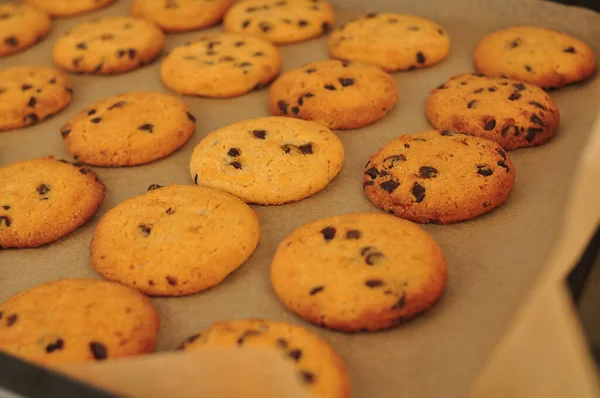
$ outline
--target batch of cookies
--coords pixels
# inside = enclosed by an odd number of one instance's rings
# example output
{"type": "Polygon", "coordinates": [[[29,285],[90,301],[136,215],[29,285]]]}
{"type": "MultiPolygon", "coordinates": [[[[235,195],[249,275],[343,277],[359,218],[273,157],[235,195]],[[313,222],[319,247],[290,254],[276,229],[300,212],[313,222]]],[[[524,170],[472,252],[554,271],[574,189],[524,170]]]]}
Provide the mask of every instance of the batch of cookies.
{"type": "MultiPolygon", "coordinates": [[[[260,240],[259,218],[248,204],[277,205],[298,201],[320,192],[339,174],[344,162],[344,146],[332,130],[360,129],[384,117],[397,104],[398,86],[391,74],[442,63],[450,51],[450,38],[444,27],[421,17],[392,13],[369,14],[337,27],[332,6],[321,0],[143,0],[133,0],[130,16],[95,18],[64,32],[53,46],[52,58],[59,69],[31,66],[0,70],[0,130],[16,129],[40,122],[67,107],[74,92],[66,72],[99,75],[125,73],[157,60],[163,51],[166,33],[196,30],[222,23],[222,32],[200,33],[194,40],[172,50],[160,62],[160,80],[176,94],[228,99],[268,87],[268,109],[273,116],[241,121],[207,134],[196,147],[190,160],[190,185],[150,186],[145,194],[125,200],[102,216],[90,244],[91,264],[107,281],[79,279],[59,280],[24,291],[0,305],[0,350],[45,365],[145,354],[153,351],[160,319],[148,296],[180,296],[198,293],[220,283],[253,254],[260,240]],[[278,47],[328,35],[330,58],[283,72],[278,47]],[[87,319],[84,324],[69,319],[87,319]]],[[[396,326],[429,309],[441,296],[446,285],[447,263],[436,241],[415,223],[449,224],[469,220],[497,208],[509,198],[515,179],[515,168],[507,151],[544,144],[556,134],[561,116],[550,94],[546,91],[584,80],[595,71],[594,53],[585,43],[565,34],[538,27],[513,27],[487,35],[478,45],[473,58],[477,72],[451,77],[431,92],[425,112],[435,130],[400,135],[368,159],[361,184],[368,199],[385,213],[350,214],[318,220],[299,227],[279,244],[270,268],[273,290],[288,309],[310,323],[342,332],[369,332],[396,326]]],[[[53,243],[85,223],[100,208],[107,188],[89,166],[114,167],[141,165],[166,157],[186,144],[196,129],[196,118],[181,98],[157,92],[130,92],[91,104],[56,132],[75,162],[45,158],[31,159],[0,167],[0,248],[31,248],[53,243]]],[[[323,340],[301,327],[278,322],[250,319],[216,323],[211,329],[188,338],[180,348],[188,350],[212,346],[271,346],[296,362],[300,376],[318,397],[349,397],[349,383],[341,360],[323,340]]],[[[0,4],[0,56],[21,52],[41,40],[51,28],[52,19],[88,12],[111,4],[113,0],[29,0],[0,4]]]]}

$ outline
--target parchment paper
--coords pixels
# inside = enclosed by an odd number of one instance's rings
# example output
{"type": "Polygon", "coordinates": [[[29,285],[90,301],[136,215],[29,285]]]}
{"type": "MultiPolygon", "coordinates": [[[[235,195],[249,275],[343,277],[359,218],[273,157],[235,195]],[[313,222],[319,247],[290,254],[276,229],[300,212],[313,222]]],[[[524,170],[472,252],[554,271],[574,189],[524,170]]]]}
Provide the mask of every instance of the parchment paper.
{"type": "MultiPolygon", "coordinates": [[[[297,203],[271,207],[254,206],[260,217],[262,240],[254,256],[216,288],[190,297],[153,299],[160,312],[162,323],[157,350],[164,351],[176,347],[181,340],[219,320],[259,317],[301,324],[328,340],[346,362],[354,397],[463,397],[512,320],[518,308],[547,266],[552,249],[557,245],[564,210],[580,157],[600,107],[600,80],[597,75],[582,84],[551,92],[561,111],[560,133],[547,145],[511,152],[517,174],[515,189],[505,206],[475,220],[448,226],[423,226],[441,244],[449,263],[449,284],[442,300],[432,311],[399,328],[379,333],[348,335],[313,327],[287,312],[277,299],[269,284],[269,264],[278,243],[295,228],[314,219],[357,211],[379,212],[364,196],[361,185],[362,172],[369,155],[398,135],[430,129],[424,109],[429,91],[454,75],[472,70],[472,53],[478,41],[487,33],[516,24],[540,25],[575,35],[590,44],[598,58],[600,51],[600,15],[591,11],[532,0],[435,0],[371,1],[367,5],[358,0],[333,0],[339,24],[366,11],[388,11],[405,12],[433,19],[446,28],[453,42],[450,57],[441,64],[424,70],[393,74],[401,91],[397,106],[383,120],[369,127],[353,131],[337,132],[345,147],[346,160],[340,175],[321,193],[297,203]]],[[[90,264],[88,246],[99,218],[123,199],[143,193],[150,184],[192,183],[187,166],[194,146],[213,129],[241,120],[268,115],[265,90],[234,99],[224,100],[184,97],[198,119],[198,128],[189,142],[179,151],[166,159],[139,167],[95,170],[108,188],[106,199],[97,215],[83,227],[56,243],[37,249],[0,251],[0,301],[34,285],[61,278],[97,277],[90,264]]],[[[68,159],[59,131],[63,124],[94,101],[128,91],[143,90],[166,91],[159,81],[159,63],[122,75],[107,77],[73,76],[74,101],[66,110],[35,127],[0,133],[0,165],[49,154],[68,159]]],[[[51,48],[58,35],[77,23],[97,16],[126,14],[130,3],[123,1],[92,15],[56,20],[51,35],[39,45],[19,55],[0,59],[0,67],[23,65],[51,65],[51,48]]],[[[328,57],[326,37],[300,44],[281,47],[285,70],[328,57]]],[[[168,36],[167,48],[185,42],[196,33],[168,36]]]]}

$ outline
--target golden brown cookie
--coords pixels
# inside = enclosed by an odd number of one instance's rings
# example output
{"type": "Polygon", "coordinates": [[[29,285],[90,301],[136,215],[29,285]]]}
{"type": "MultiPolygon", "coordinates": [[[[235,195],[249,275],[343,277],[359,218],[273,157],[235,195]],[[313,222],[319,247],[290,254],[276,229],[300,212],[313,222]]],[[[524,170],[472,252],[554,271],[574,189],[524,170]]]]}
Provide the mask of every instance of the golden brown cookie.
{"type": "Polygon", "coordinates": [[[0,70],[0,131],[24,127],[41,121],[65,108],[70,103],[72,95],[71,82],[65,74],[56,69],[44,67],[17,67],[0,70]]]}
{"type": "Polygon", "coordinates": [[[176,97],[156,92],[134,92],[102,100],[90,106],[62,127],[61,132],[68,152],[79,160],[87,164],[99,166],[131,166],[147,163],[167,156],[185,144],[195,130],[195,119],[185,104],[176,97]]]}
{"type": "Polygon", "coordinates": [[[334,11],[330,4],[321,0],[244,0],[236,3],[231,7],[223,22],[224,31],[235,32],[257,36],[277,44],[289,44],[303,41],[318,37],[328,32],[335,22],[334,11]]]}
{"type": "Polygon", "coordinates": [[[552,98],[539,87],[503,77],[488,77],[478,74],[465,74],[456,76],[432,91],[427,102],[427,115],[433,126],[440,130],[449,130],[469,133],[494,140],[508,150],[539,145],[549,141],[556,133],[560,123],[559,111],[552,98]]]}
{"type": "Polygon", "coordinates": [[[297,228],[279,244],[271,265],[271,281],[278,297],[286,307],[309,322],[329,328],[347,332],[378,330],[395,326],[427,310],[438,301],[444,290],[447,278],[447,266],[443,253],[433,238],[415,224],[386,214],[370,213],[355,213],[314,221],[297,228]]]}
{"type": "Polygon", "coordinates": [[[392,214],[415,222],[447,224],[471,219],[488,212],[501,205],[508,199],[514,185],[515,169],[508,155],[496,142],[482,138],[448,131],[428,131],[419,133],[403,135],[382,147],[366,164],[363,180],[363,187],[368,198],[378,207],[392,214]]]}
{"type": "Polygon", "coordinates": [[[474,60],[476,69],[487,75],[494,76],[504,75],[518,80],[545,88],[561,87],[565,85],[583,80],[592,74],[597,66],[594,54],[590,47],[582,41],[563,33],[539,27],[527,26],[516,26],[489,34],[476,46],[474,60]]]}
{"type": "Polygon", "coordinates": [[[211,133],[200,142],[194,151],[190,164],[191,175],[196,184],[211,186],[233,194],[248,202],[262,204],[280,204],[300,200],[321,191],[337,176],[343,164],[344,150],[341,141],[327,128],[316,123],[281,117],[266,117],[236,123],[222,128],[211,133]]]}
{"type": "Polygon", "coordinates": [[[114,358],[150,353],[154,350],[159,322],[159,316],[151,301],[141,293],[116,283],[90,279],[64,279],[33,287],[12,297],[0,305],[0,350],[36,363],[49,366],[64,363],[74,363],[88,361],[99,361],[114,358]]]}
{"type": "Polygon", "coordinates": [[[232,4],[232,0],[134,0],[131,7],[131,15],[147,19],[158,25],[164,32],[181,32],[199,29],[211,26],[218,23],[232,4]]]}
{"type": "Polygon", "coordinates": [[[65,70],[72,72],[99,74],[112,74],[121,73],[138,68],[153,61],[160,53],[164,46],[164,36],[160,29],[149,21],[132,17],[106,17],[85,22],[64,33],[56,42],[53,49],[53,58],[55,63],[65,70]]]}
{"type": "Polygon", "coordinates": [[[294,362],[298,370],[299,376],[313,395],[319,398],[350,398],[350,387],[346,372],[342,361],[327,343],[309,331],[301,327],[279,322],[256,319],[239,320],[214,323],[211,328],[190,337],[182,344],[181,348],[187,351],[199,350],[209,347],[260,347],[269,348],[281,352],[285,357],[294,362]]]}
{"type": "Polygon", "coordinates": [[[100,9],[112,4],[115,0],[26,0],[31,4],[45,11],[52,16],[65,17],[73,16],[86,13],[100,9]]]}
{"type": "Polygon", "coordinates": [[[167,88],[184,95],[194,95],[220,98],[237,96],[245,94],[251,90],[263,88],[277,76],[281,68],[281,59],[278,49],[269,42],[256,37],[230,33],[211,33],[200,35],[197,39],[183,46],[175,48],[166,58],[161,66],[161,79],[167,88]]]}
{"type": "Polygon", "coordinates": [[[108,212],[101,220],[95,232],[90,249],[93,267],[105,278],[137,289],[149,295],[178,296],[192,294],[215,286],[248,259],[254,251],[259,241],[259,224],[255,212],[241,200],[229,194],[212,188],[180,185],[161,186],[151,185],[148,193],[124,201],[108,212]]]}
{"type": "Polygon", "coordinates": [[[286,72],[271,85],[269,92],[269,110],[274,116],[284,115],[318,122],[332,129],[351,129],[363,127],[380,119],[395,105],[398,95],[398,91],[395,80],[388,74],[376,66],[355,62],[349,62],[334,60],[327,60],[312,63],[286,72]]]}
{"type": "Polygon", "coordinates": [[[334,58],[345,60],[360,61],[377,65],[389,72],[427,67],[438,63],[447,57],[450,47],[450,39],[444,29],[439,25],[429,20],[407,14],[385,13],[378,14],[372,13],[353,21],[349,22],[339,29],[333,31],[329,40],[329,53],[334,58]]]}
{"type": "Polygon", "coordinates": [[[8,55],[19,52],[39,42],[49,31],[51,27],[51,21],[49,16],[44,12],[25,3],[17,1],[11,1],[4,3],[0,3],[0,56],[8,55]]]}
{"type": "Polygon", "coordinates": [[[0,168],[0,248],[15,248],[35,247],[56,241],[79,227],[95,214],[104,198],[105,188],[91,169],[83,167],[79,163],[71,164],[48,157],[32,159],[11,164],[0,168]]]}

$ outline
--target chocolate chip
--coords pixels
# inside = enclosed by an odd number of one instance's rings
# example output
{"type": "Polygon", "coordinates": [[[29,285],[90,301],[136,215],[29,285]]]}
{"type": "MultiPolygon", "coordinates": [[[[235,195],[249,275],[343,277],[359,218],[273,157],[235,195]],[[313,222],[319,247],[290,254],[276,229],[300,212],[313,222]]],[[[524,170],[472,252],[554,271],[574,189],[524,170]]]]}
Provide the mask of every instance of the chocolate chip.
{"type": "Polygon", "coordinates": [[[346,234],[346,239],[360,239],[362,234],[361,233],[359,230],[348,230],[346,234]]]}
{"type": "Polygon", "coordinates": [[[260,28],[262,32],[266,33],[270,31],[271,30],[271,26],[268,23],[264,22],[260,22],[259,24],[259,28],[260,28]]]}
{"type": "Polygon", "coordinates": [[[373,179],[375,179],[380,174],[378,170],[374,167],[372,167],[368,169],[363,173],[368,175],[373,179]]]}
{"type": "Polygon", "coordinates": [[[59,339],[52,343],[48,344],[45,348],[46,353],[51,353],[54,351],[58,350],[62,350],[64,346],[64,341],[63,339],[59,339]]]}
{"type": "Polygon", "coordinates": [[[1,207],[5,210],[9,210],[11,207],[8,205],[4,205],[1,207]]]}
{"type": "MultiPolygon", "coordinates": [[[[384,167],[388,169],[394,168],[396,163],[398,162],[402,162],[406,161],[406,157],[404,155],[400,154],[398,155],[392,155],[384,159],[383,162],[384,167]]],[[[383,177],[383,172],[381,174],[383,177]]]]}
{"type": "Polygon", "coordinates": [[[365,281],[365,285],[370,288],[375,288],[384,285],[384,283],[382,280],[378,279],[370,279],[365,281]]]}
{"type": "Polygon", "coordinates": [[[306,371],[302,371],[301,374],[303,381],[308,384],[311,384],[315,382],[315,377],[313,373],[306,371]]]}
{"type": "Polygon", "coordinates": [[[266,130],[253,130],[252,133],[254,136],[255,137],[259,139],[265,139],[266,135],[266,130]]]}
{"type": "MultiPolygon", "coordinates": [[[[441,132],[441,135],[444,136],[454,136],[454,133],[448,130],[445,130],[441,132]]],[[[405,144],[405,148],[406,146],[408,144],[405,144]]]]}
{"type": "Polygon", "coordinates": [[[288,355],[296,361],[299,361],[302,356],[302,352],[300,349],[297,349],[290,351],[288,355]]]}
{"type": "Polygon", "coordinates": [[[80,42],[76,44],[76,48],[82,50],[86,50],[87,48],[87,46],[85,42],[80,42]]]}
{"type": "Polygon", "coordinates": [[[574,53],[576,52],[574,47],[572,46],[570,47],[569,47],[563,50],[563,52],[568,53],[574,53]]]}
{"type": "Polygon", "coordinates": [[[8,13],[2,13],[4,14],[0,14],[0,20],[7,19],[11,17],[12,16],[8,13]]]}
{"type": "Polygon", "coordinates": [[[502,128],[501,133],[502,137],[505,137],[507,134],[511,126],[512,125],[507,125],[502,128]]]}
{"type": "Polygon", "coordinates": [[[505,151],[501,149],[497,149],[497,151],[504,160],[508,159],[507,158],[506,152],[505,151]]]}
{"type": "Polygon", "coordinates": [[[18,45],[18,41],[16,37],[12,36],[11,36],[4,38],[4,43],[9,46],[11,47],[15,47],[18,45]]]}
{"type": "Polygon", "coordinates": [[[309,24],[308,21],[304,20],[299,20],[298,22],[298,26],[300,27],[304,27],[308,25],[309,24]]]}
{"type": "Polygon", "coordinates": [[[310,296],[311,295],[314,295],[324,290],[324,286],[318,286],[313,288],[309,291],[310,296]]]}
{"type": "MultiPolygon", "coordinates": [[[[515,125],[514,127],[513,125],[514,129],[514,136],[518,136],[519,134],[519,127],[515,125]]],[[[521,129],[523,129],[522,127],[521,129]]]]}
{"type": "Polygon", "coordinates": [[[24,122],[26,122],[28,124],[35,123],[39,121],[39,117],[34,113],[33,113],[26,115],[24,118],[24,122]]]}
{"type": "Polygon", "coordinates": [[[150,133],[154,133],[153,132],[154,125],[149,123],[145,123],[147,124],[140,125],[138,128],[139,130],[146,131],[150,133]]]}
{"type": "Polygon", "coordinates": [[[428,166],[423,166],[419,168],[419,173],[422,178],[433,178],[437,177],[438,171],[438,170],[432,167],[428,166]]]}
{"type": "Polygon", "coordinates": [[[335,91],[336,90],[335,86],[330,84],[327,84],[323,87],[326,89],[331,91],[335,91]]]}
{"type": "Polygon", "coordinates": [[[128,55],[131,60],[133,60],[135,57],[137,53],[137,51],[135,49],[131,48],[128,51],[128,55]]]}
{"type": "Polygon", "coordinates": [[[373,18],[377,16],[379,14],[375,13],[371,12],[372,13],[367,13],[365,16],[365,18],[373,18]]]}
{"type": "Polygon", "coordinates": [[[447,89],[447,86],[445,84],[441,84],[441,85],[436,88],[438,89],[447,89]]]}
{"type": "Polygon", "coordinates": [[[482,88],[478,88],[480,89],[476,89],[476,90],[472,92],[475,93],[480,93],[484,91],[484,89],[482,88]]]}
{"type": "Polygon", "coordinates": [[[409,31],[418,31],[421,29],[417,26],[408,26],[407,29],[409,31]]]}
{"type": "Polygon", "coordinates": [[[393,180],[389,180],[379,184],[380,188],[390,193],[394,192],[396,188],[400,185],[400,183],[393,180]]]}
{"type": "Polygon", "coordinates": [[[167,283],[172,286],[176,286],[178,282],[177,278],[175,277],[170,276],[166,276],[167,283]]]}
{"type": "Polygon", "coordinates": [[[406,295],[404,292],[397,302],[393,305],[391,309],[393,310],[397,310],[403,308],[406,303],[406,295]]]}
{"type": "Polygon", "coordinates": [[[6,320],[6,325],[7,327],[11,327],[18,319],[18,315],[17,314],[13,314],[9,316],[8,316],[6,320]]]}
{"type": "Polygon", "coordinates": [[[412,194],[414,197],[416,202],[418,203],[422,202],[425,197],[425,188],[421,185],[419,183],[415,182],[412,189],[412,194]]]}
{"type": "Polygon", "coordinates": [[[494,92],[496,91],[496,87],[489,87],[488,90],[490,92],[494,92]]]}
{"type": "Polygon", "coordinates": [[[494,129],[496,125],[496,120],[494,119],[489,119],[484,125],[484,130],[489,131],[494,129]]]}
{"type": "Polygon", "coordinates": [[[298,147],[299,151],[303,154],[312,154],[313,152],[312,144],[308,143],[310,144],[305,144],[298,147]]]}
{"type": "Polygon", "coordinates": [[[315,68],[310,68],[308,69],[307,70],[306,68],[305,73],[310,74],[315,72],[318,70],[315,68]]]}
{"type": "Polygon", "coordinates": [[[477,170],[478,168],[477,174],[479,174],[483,176],[489,176],[493,174],[493,170],[486,165],[477,165],[477,170]]]}
{"type": "Polygon", "coordinates": [[[51,78],[48,82],[50,84],[55,84],[57,80],[56,77],[51,78]]]}
{"type": "Polygon", "coordinates": [[[74,58],[72,61],[72,63],[73,67],[77,68],[82,60],[83,60],[83,57],[77,57],[79,58],[74,58]]]}
{"type": "Polygon", "coordinates": [[[530,117],[530,120],[531,122],[541,126],[544,126],[544,122],[543,121],[538,115],[534,114],[530,117]]]}
{"type": "Polygon", "coordinates": [[[251,336],[260,334],[258,331],[254,330],[247,330],[238,338],[237,343],[240,346],[244,344],[245,339],[251,336]]]}
{"type": "Polygon", "coordinates": [[[117,56],[118,58],[122,58],[127,52],[127,50],[119,49],[121,50],[117,50],[117,56]]]}
{"type": "Polygon", "coordinates": [[[342,86],[345,87],[353,85],[355,83],[355,79],[351,78],[340,78],[338,79],[342,86]]]}
{"type": "Polygon", "coordinates": [[[527,71],[531,73],[533,70],[531,66],[527,65],[526,66],[525,64],[524,69],[527,71]]]}
{"type": "Polygon", "coordinates": [[[25,84],[21,85],[21,91],[26,91],[32,88],[33,86],[29,84],[25,84]]]}
{"type": "Polygon", "coordinates": [[[100,117],[95,117],[97,118],[92,118],[90,121],[93,123],[97,124],[101,122],[100,121],[103,119],[100,117]]]}
{"type": "Polygon", "coordinates": [[[89,174],[89,173],[91,170],[87,168],[80,168],[79,171],[81,174],[85,175],[89,174]]]}
{"type": "Polygon", "coordinates": [[[378,252],[371,252],[367,254],[365,258],[365,261],[367,265],[374,265],[383,257],[384,257],[382,253],[378,252]]]}
{"type": "Polygon", "coordinates": [[[475,107],[478,102],[477,100],[471,100],[467,105],[468,108],[470,109],[475,107]]]}
{"type": "Polygon", "coordinates": [[[510,168],[506,164],[504,160],[501,160],[497,162],[498,166],[505,168],[508,171],[510,171],[510,168]]]}
{"type": "Polygon", "coordinates": [[[285,144],[281,146],[285,154],[289,154],[291,152],[291,148],[296,146],[291,144],[285,144]]]}
{"type": "Polygon", "coordinates": [[[294,106],[291,108],[291,112],[295,115],[298,115],[300,109],[298,108],[300,107],[294,106]]]}
{"type": "Polygon", "coordinates": [[[98,64],[94,69],[95,74],[96,73],[100,72],[103,66],[103,63],[98,64]]]}
{"type": "Polygon", "coordinates": [[[141,224],[143,225],[139,225],[138,227],[144,236],[149,236],[151,232],[152,228],[152,225],[150,224],[141,224]]]}
{"type": "Polygon", "coordinates": [[[279,338],[278,340],[277,338],[277,346],[280,348],[284,348],[284,349],[288,347],[288,342],[287,340],[283,338],[279,338]]]}
{"type": "Polygon", "coordinates": [[[47,194],[50,190],[50,188],[49,186],[45,184],[40,184],[36,189],[39,195],[43,195],[47,194]]]}
{"type": "Polygon", "coordinates": [[[156,184],[152,184],[148,187],[147,191],[152,191],[157,189],[162,188],[162,185],[156,184]]]}
{"type": "Polygon", "coordinates": [[[166,210],[166,214],[171,215],[175,213],[175,210],[171,208],[169,208],[166,210]]]}
{"type": "Polygon", "coordinates": [[[513,86],[516,90],[521,91],[525,90],[526,88],[526,86],[522,83],[515,83],[517,84],[513,84],[513,86]]]}
{"type": "Polygon", "coordinates": [[[96,342],[92,342],[88,345],[91,351],[94,358],[94,359],[99,360],[103,360],[107,358],[107,349],[105,345],[101,343],[96,342]]]}
{"type": "Polygon", "coordinates": [[[71,131],[72,130],[72,126],[69,124],[67,124],[63,126],[60,131],[62,136],[62,137],[66,137],[71,131]]]}
{"type": "Polygon", "coordinates": [[[509,49],[513,49],[517,47],[520,43],[520,39],[518,38],[517,38],[512,41],[508,43],[507,43],[506,47],[509,49]]]}
{"type": "Polygon", "coordinates": [[[545,111],[548,109],[543,105],[540,103],[536,101],[531,101],[527,103],[536,107],[545,111]]]}
{"type": "Polygon", "coordinates": [[[512,101],[517,100],[521,97],[521,94],[518,92],[513,92],[509,98],[508,99],[512,101]]]}
{"type": "Polygon", "coordinates": [[[264,53],[262,52],[256,52],[252,53],[252,56],[255,57],[259,57],[264,55],[264,53]]]}
{"type": "Polygon", "coordinates": [[[281,111],[285,114],[289,113],[288,112],[288,105],[285,101],[281,100],[278,102],[278,106],[281,111]]]}
{"type": "Polygon", "coordinates": [[[249,20],[244,20],[242,23],[242,28],[246,28],[250,25],[251,21],[249,20]]]}
{"type": "Polygon", "coordinates": [[[527,129],[527,133],[526,137],[525,137],[528,142],[532,142],[534,138],[535,138],[537,134],[542,132],[544,130],[540,128],[536,128],[530,127],[527,129]]]}
{"type": "MultiPolygon", "coordinates": [[[[321,26],[321,29],[323,33],[325,33],[329,32],[330,28],[331,28],[329,24],[327,22],[323,22],[321,26]]],[[[318,6],[316,9],[318,10],[318,6]]]]}
{"type": "Polygon", "coordinates": [[[98,112],[94,109],[92,109],[88,111],[87,114],[89,116],[91,116],[97,113],[98,112]]]}
{"type": "Polygon", "coordinates": [[[121,108],[123,106],[128,102],[124,101],[120,101],[115,103],[108,108],[108,110],[112,110],[117,108],[121,108]]]}
{"type": "Polygon", "coordinates": [[[320,232],[325,240],[326,241],[328,241],[333,240],[336,234],[336,229],[333,227],[330,226],[323,228],[320,232]]]}
{"type": "Polygon", "coordinates": [[[241,169],[242,167],[241,163],[236,161],[232,162],[229,164],[234,167],[236,169],[241,169]]]}
{"type": "Polygon", "coordinates": [[[28,102],[28,106],[31,107],[35,107],[35,106],[37,102],[36,98],[34,97],[30,97],[29,101],[28,102]]]}
{"type": "Polygon", "coordinates": [[[198,184],[198,177],[199,177],[197,173],[194,177],[194,183],[197,184],[198,184]]]}
{"type": "Polygon", "coordinates": [[[240,156],[240,152],[239,149],[235,148],[230,148],[227,154],[231,157],[236,157],[240,156]]]}
{"type": "Polygon", "coordinates": [[[416,57],[417,63],[422,64],[424,64],[426,60],[424,54],[422,52],[418,52],[416,55],[416,57]]]}

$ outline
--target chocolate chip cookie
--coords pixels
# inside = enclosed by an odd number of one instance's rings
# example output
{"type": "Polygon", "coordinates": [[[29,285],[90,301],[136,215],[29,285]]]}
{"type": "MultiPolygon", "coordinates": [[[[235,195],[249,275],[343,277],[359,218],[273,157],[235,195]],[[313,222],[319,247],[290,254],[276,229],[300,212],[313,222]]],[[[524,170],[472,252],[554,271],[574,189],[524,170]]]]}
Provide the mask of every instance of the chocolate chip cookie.
{"type": "Polygon", "coordinates": [[[347,332],[380,330],[398,325],[427,310],[437,302],[444,290],[447,278],[447,265],[442,251],[433,238],[415,224],[386,214],[367,213],[338,216],[311,222],[296,229],[279,244],[271,265],[271,281],[278,297],[286,307],[309,322],[329,328],[347,332]]]}
{"type": "Polygon", "coordinates": [[[112,4],[115,0],[25,0],[33,5],[43,10],[52,16],[63,17],[67,17],[86,13],[100,9],[112,4]]]}
{"type": "Polygon", "coordinates": [[[19,52],[39,42],[49,31],[51,27],[51,21],[49,16],[44,12],[25,3],[14,1],[4,3],[0,3],[0,56],[8,55],[19,52]]]}

